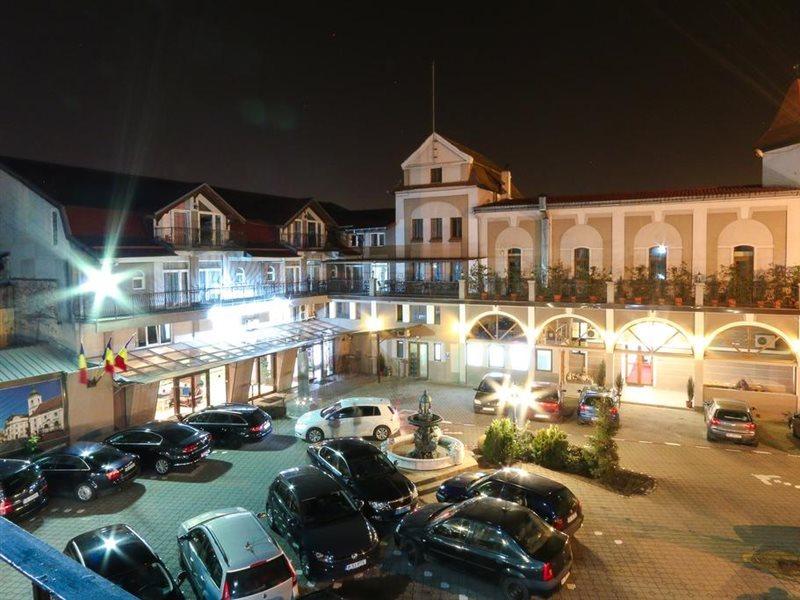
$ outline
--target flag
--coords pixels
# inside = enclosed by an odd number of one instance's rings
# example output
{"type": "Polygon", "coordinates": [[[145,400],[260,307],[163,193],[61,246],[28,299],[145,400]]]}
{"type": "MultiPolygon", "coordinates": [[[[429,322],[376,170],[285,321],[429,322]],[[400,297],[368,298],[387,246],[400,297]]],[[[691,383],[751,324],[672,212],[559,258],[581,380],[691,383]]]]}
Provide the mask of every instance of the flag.
{"type": "Polygon", "coordinates": [[[110,338],[105,349],[104,358],[104,368],[106,372],[114,374],[114,354],[111,348],[112,341],[110,338]]]}
{"type": "Polygon", "coordinates": [[[81,384],[88,385],[88,366],[84,351],[83,346],[81,342],[80,349],[78,358],[79,376],[79,381],[81,384]]]}
{"type": "Polygon", "coordinates": [[[121,349],[118,353],[115,359],[115,367],[121,371],[127,371],[127,359],[128,355],[127,348],[134,336],[132,335],[126,343],[121,349]]]}

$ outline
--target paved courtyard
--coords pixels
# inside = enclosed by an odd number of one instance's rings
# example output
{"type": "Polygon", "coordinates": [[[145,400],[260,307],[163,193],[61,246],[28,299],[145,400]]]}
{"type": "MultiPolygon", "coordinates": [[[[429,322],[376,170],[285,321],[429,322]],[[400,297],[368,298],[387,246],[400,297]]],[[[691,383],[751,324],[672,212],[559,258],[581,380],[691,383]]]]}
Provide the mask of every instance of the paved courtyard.
{"type": "MultiPolygon", "coordinates": [[[[566,483],[582,501],[586,523],[577,536],[572,576],[558,598],[712,598],[769,599],[800,598],[800,449],[794,446],[762,444],[756,449],[709,443],[705,440],[701,414],[690,411],[623,404],[619,444],[624,466],[651,474],[659,480],[654,493],[644,497],[623,498],[583,478],[549,471],[548,476],[566,483]]],[[[178,570],[175,536],[179,522],[198,513],[221,505],[239,505],[254,511],[263,510],[266,488],[279,470],[305,463],[305,442],[294,439],[292,419],[275,421],[275,433],[263,442],[236,450],[217,450],[193,471],[140,479],[127,490],[84,506],[67,499],[55,499],[40,515],[21,525],[59,549],[73,536],[99,526],[120,522],[130,524],[148,539],[175,574],[178,570]]],[[[412,569],[393,549],[390,535],[385,536],[383,564],[362,576],[333,585],[344,598],[436,598],[460,600],[497,597],[497,591],[489,582],[431,563],[412,569]]],[[[472,389],[392,379],[378,384],[374,379],[361,377],[331,383],[314,390],[312,402],[289,402],[291,417],[346,395],[377,395],[391,398],[404,413],[412,412],[424,388],[432,394],[434,410],[445,417],[444,429],[472,446],[492,418],[471,411],[472,389]]],[[[0,599],[30,598],[29,584],[7,566],[0,567],[0,599]]],[[[577,443],[591,430],[569,421],[562,425],[577,443]]]]}

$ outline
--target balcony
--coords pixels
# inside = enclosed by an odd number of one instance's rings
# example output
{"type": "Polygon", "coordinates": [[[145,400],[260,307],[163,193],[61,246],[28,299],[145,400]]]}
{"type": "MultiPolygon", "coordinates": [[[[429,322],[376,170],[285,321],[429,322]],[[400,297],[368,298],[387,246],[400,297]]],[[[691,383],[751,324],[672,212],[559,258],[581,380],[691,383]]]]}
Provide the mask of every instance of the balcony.
{"type": "Polygon", "coordinates": [[[228,247],[235,244],[237,240],[237,236],[232,236],[230,231],[218,229],[190,228],[182,227],[154,227],[154,235],[156,239],[169,244],[177,248],[219,248],[228,247]]]}
{"type": "Polygon", "coordinates": [[[374,294],[370,293],[370,280],[356,280],[330,279],[327,283],[328,294],[360,295],[358,296],[414,297],[458,298],[458,282],[442,281],[415,281],[391,280],[375,281],[374,294]]]}
{"type": "Polygon", "coordinates": [[[124,300],[104,299],[98,307],[94,305],[93,295],[84,295],[74,299],[72,308],[75,319],[79,321],[92,321],[102,319],[126,318],[155,313],[203,309],[212,306],[267,300],[274,298],[290,298],[327,294],[326,282],[314,281],[292,282],[290,281],[238,286],[129,294],[124,300]]]}
{"type": "Polygon", "coordinates": [[[321,250],[326,247],[327,238],[324,234],[318,233],[283,232],[281,232],[281,242],[290,246],[295,249],[302,250],[321,250]]]}

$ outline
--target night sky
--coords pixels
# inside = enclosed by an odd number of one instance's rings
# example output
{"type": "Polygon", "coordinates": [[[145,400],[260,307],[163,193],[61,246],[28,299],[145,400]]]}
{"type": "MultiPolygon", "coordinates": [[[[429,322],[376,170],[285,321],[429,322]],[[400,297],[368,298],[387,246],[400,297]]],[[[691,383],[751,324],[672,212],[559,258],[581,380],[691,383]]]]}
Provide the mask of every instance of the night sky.
{"type": "Polygon", "coordinates": [[[4,1],[0,29],[0,154],[126,171],[294,196],[312,196],[354,207],[391,206],[401,163],[430,132],[430,62],[437,61],[437,130],[513,168],[515,182],[527,195],[595,192],[759,182],[760,170],[752,144],[769,124],[800,59],[800,2],[768,0],[753,2],[596,2],[464,3],[208,2],[38,2],[4,1]]]}

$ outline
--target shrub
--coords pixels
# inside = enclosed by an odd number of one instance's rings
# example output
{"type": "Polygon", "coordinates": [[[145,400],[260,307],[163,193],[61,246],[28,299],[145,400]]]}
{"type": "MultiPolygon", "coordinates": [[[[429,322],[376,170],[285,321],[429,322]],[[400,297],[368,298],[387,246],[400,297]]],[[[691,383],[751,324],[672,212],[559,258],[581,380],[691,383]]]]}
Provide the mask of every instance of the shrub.
{"type": "Polygon", "coordinates": [[[604,359],[599,363],[596,381],[597,385],[604,388],[606,384],[606,363],[604,359]]]}
{"type": "Polygon", "coordinates": [[[613,438],[618,429],[618,422],[611,419],[611,410],[615,405],[614,401],[609,398],[599,397],[597,403],[598,416],[595,426],[595,432],[589,439],[589,449],[592,453],[594,462],[590,470],[592,476],[606,482],[612,481],[619,468],[619,456],[616,442],[613,438]]]}
{"type": "Polygon", "coordinates": [[[519,447],[516,427],[510,419],[505,418],[494,420],[487,429],[482,447],[483,457],[491,463],[506,465],[511,463],[518,457],[518,447],[519,447]]]}
{"type": "Polygon", "coordinates": [[[552,425],[532,433],[528,432],[520,438],[520,454],[523,459],[548,468],[559,470],[564,469],[567,459],[570,446],[565,432],[556,426],[552,425]]]}

